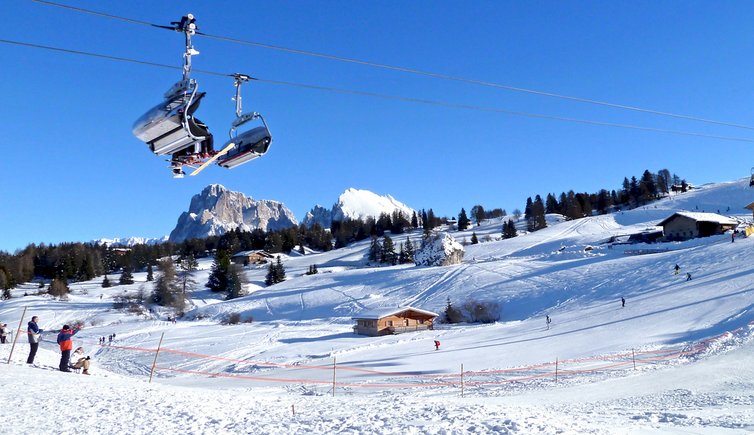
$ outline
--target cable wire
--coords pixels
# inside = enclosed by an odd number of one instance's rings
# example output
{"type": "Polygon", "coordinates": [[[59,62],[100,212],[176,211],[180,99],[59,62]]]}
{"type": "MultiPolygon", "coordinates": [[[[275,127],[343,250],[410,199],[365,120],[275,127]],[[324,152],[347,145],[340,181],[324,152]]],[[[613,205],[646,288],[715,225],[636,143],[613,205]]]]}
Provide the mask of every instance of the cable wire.
{"type": "MultiPolygon", "coordinates": [[[[258,82],[284,86],[363,96],[421,104],[505,114],[509,115],[599,126],[620,128],[712,139],[741,142],[754,143],[754,139],[706,134],[702,133],[658,128],[635,125],[566,117],[518,111],[500,108],[480,106],[446,101],[425,99],[396,95],[384,94],[366,91],[347,89],[253,77],[252,79],[258,82]]],[[[0,39],[0,43],[91,57],[122,62],[131,63],[168,69],[182,70],[181,66],[169,65],[129,58],[49,46],[3,39],[0,39]]],[[[209,75],[227,77],[233,77],[233,75],[209,70],[192,69],[192,72],[209,75]]]]}
{"type": "MultiPolygon", "coordinates": [[[[562,94],[508,85],[487,81],[404,67],[340,56],[304,50],[211,34],[197,31],[196,34],[208,38],[273,50],[355,64],[446,80],[460,82],[510,91],[566,100],[612,108],[639,112],[649,114],[750,130],[754,130],[752,126],[657,110],[562,94]]],[[[29,0],[38,3],[107,18],[120,20],[130,23],[170,30],[175,30],[167,26],[159,25],[143,21],[43,0],[29,0]]]]}

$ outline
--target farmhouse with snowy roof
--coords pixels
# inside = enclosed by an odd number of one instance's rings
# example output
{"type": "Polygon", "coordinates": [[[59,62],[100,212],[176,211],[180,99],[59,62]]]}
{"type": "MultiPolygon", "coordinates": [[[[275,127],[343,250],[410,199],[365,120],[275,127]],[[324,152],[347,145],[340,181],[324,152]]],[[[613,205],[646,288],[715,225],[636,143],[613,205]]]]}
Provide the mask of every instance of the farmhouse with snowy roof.
{"type": "Polygon", "coordinates": [[[404,307],[392,308],[383,308],[364,312],[352,318],[356,323],[353,328],[355,333],[363,335],[374,336],[433,329],[433,320],[440,315],[436,313],[409,306],[404,307]]]}
{"type": "Polygon", "coordinates": [[[737,221],[731,218],[714,213],[692,212],[677,212],[659,223],[658,226],[663,227],[663,233],[666,240],[686,240],[698,237],[705,237],[717,234],[721,234],[726,231],[734,229],[739,225],[737,221]]]}
{"type": "Polygon", "coordinates": [[[251,251],[242,251],[235,254],[231,257],[231,261],[235,264],[237,264],[246,266],[250,264],[265,264],[269,260],[273,258],[273,255],[265,251],[259,250],[253,250],[251,251]]]}

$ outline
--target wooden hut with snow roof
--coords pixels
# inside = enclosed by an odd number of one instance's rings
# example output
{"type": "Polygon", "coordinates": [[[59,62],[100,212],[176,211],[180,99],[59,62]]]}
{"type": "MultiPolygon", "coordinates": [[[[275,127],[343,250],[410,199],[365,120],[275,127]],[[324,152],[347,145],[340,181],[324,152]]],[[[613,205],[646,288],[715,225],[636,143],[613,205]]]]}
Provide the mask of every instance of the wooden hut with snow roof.
{"type": "Polygon", "coordinates": [[[659,223],[658,226],[663,227],[663,232],[665,240],[686,240],[698,237],[705,237],[717,234],[721,234],[728,230],[733,230],[738,226],[738,222],[734,219],[714,213],[694,212],[677,212],[659,223]]]}
{"type": "Polygon", "coordinates": [[[363,312],[351,318],[357,322],[353,327],[355,333],[363,335],[374,336],[393,334],[433,329],[433,322],[439,315],[436,313],[409,306],[404,307],[392,308],[385,308],[363,312]]]}
{"type": "Polygon", "coordinates": [[[235,254],[231,257],[231,261],[235,264],[246,266],[253,264],[265,264],[275,257],[271,254],[262,250],[255,250],[251,251],[242,251],[235,254]]]}

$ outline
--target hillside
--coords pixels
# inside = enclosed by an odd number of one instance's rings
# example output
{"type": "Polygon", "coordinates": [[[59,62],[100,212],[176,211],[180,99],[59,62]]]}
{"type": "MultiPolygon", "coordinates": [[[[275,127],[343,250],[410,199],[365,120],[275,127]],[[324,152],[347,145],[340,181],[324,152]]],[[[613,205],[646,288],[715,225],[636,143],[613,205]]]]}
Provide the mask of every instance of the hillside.
{"type": "MultiPolygon", "coordinates": [[[[73,293],[66,303],[43,296],[20,296],[31,287],[14,290],[14,298],[0,303],[0,319],[10,325],[19,321],[23,308],[40,317],[40,327],[53,330],[79,319],[87,325],[74,341],[87,347],[96,363],[95,375],[75,387],[74,394],[95,388],[124,415],[130,408],[119,397],[156,404],[153,396],[165,397],[168,409],[189,408],[206,394],[216,399],[207,413],[230,426],[216,424],[200,410],[170,413],[174,430],[244,432],[244,418],[221,411],[223,390],[231,389],[259,414],[260,432],[428,432],[657,433],[680,432],[692,427],[696,433],[745,433],[754,429],[754,350],[751,335],[754,319],[754,265],[750,260],[754,238],[731,240],[730,235],[651,245],[608,245],[606,240],[650,228],[673,212],[683,210],[716,212],[751,221],[751,213],[743,208],[754,196],[747,180],[706,185],[634,210],[564,222],[550,215],[548,229],[500,241],[501,222],[494,220],[452,235],[461,242],[475,232],[483,243],[467,246],[463,264],[436,268],[407,266],[377,267],[367,265],[368,240],[328,253],[283,257],[288,281],[264,288],[265,267],[247,268],[250,296],[227,302],[203,289],[211,262],[203,260],[191,295],[194,308],[173,326],[160,312],[147,319],[112,310],[113,295],[138,291],[146,276],[137,272],[135,285],[101,289],[99,280],[72,285],[73,293]],[[491,324],[440,325],[433,331],[374,338],[353,335],[351,317],[364,310],[408,304],[441,313],[449,299],[457,305],[469,300],[501,302],[501,321],[491,324]],[[156,385],[142,392],[126,393],[130,384],[145,386],[159,337],[164,332],[163,352],[159,357],[156,385]],[[315,397],[329,393],[334,357],[337,363],[338,398],[315,397]],[[458,398],[457,375],[462,364],[468,381],[465,399],[458,398]],[[220,324],[233,312],[255,322],[231,326],[220,324]],[[550,372],[555,361],[565,361],[561,381],[554,383],[550,372]],[[115,346],[96,346],[97,337],[117,333],[115,346]],[[291,404],[306,410],[298,420],[286,420],[291,404]],[[641,354],[638,370],[628,370],[626,355],[641,354]],[[619,361],[620,366],[589,372],[603,361],[619,361]],[[647,255],[629,255],[642,247],[664,251],[647,255]],[[310,264],[317,264],[320,274],[304,276],[310,264]],[[481,417],[475,430],[469,427],[472,415],[481,417]],[[433,349],[434,339],[442,341],[440,352],[433,349]],[[672,274],[675,263],[681,267],[681,275],[672,274]],[[554,320],[547,330],[545,314],[554,320]],[[111,385],[117,393],[103,393],[111,385]],[[390,399],[404,405],[389,406],[390,399]]],[[[55,398],[63,374],[22,365],[24,355],[15,355],[7,371],[14,377],[0,399],[9,401],[38,376],[45,394],[55,398]]],[[[53,334],[42,346],[41,367],[55,366],[53,334]]],[[[394,236],[396,244],[410,237],[418,242],[420,232],[394,236]]],[[[129,422],[132,433],[147,433],[146,427],[129,422]]],[[[96,423],[83,422],[84,428],[96,431],[96,423]]],[[[0,358],[7,357],[8,346],[0,346],[0,358]]],[[[149,411],[145,419],[158,418],[149,411]]]]}

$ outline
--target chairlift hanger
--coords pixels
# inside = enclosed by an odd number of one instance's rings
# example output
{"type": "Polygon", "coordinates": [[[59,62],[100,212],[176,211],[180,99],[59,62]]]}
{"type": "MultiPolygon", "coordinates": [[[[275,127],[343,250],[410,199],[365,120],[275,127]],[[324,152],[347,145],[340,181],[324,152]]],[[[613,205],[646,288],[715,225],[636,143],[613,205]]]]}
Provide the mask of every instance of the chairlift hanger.
{"type": "Polygon", "coordinates": [[[198,83],[190,77],[192,65],[192,57],[199,54],[192,44],[191,38],[197,32],[196,19],[192,14],[187,14],[179,21],[171,22],[172,26],[158,26],[183,33],[185,38],[185,49],[183,57],[182,79],[165,92],[163,101],[148,111],[134,123],[133,134],[149,145],[151,151],[158,156],[171,154],[170,167],[174,178],[182,178],[185,174],[183,167],[187,166],[196,168],[190,175],[195,175],[214,162],[226,168],[234,168],[266,153],[272,139],[265,120],[258,112],[242,113],[241,84],[254,79],[249,75],[238,73],[232,75],[236,89],[236,118],[231,125],[230,138],[219,152],[214,150],[213,137],[207,126],[194,116],[201,100],[207,94],[198,91],[198,83]],[[262,125],[247,131],[236,133],[239,128],[257,119],[261,120],[262,125]]]}

